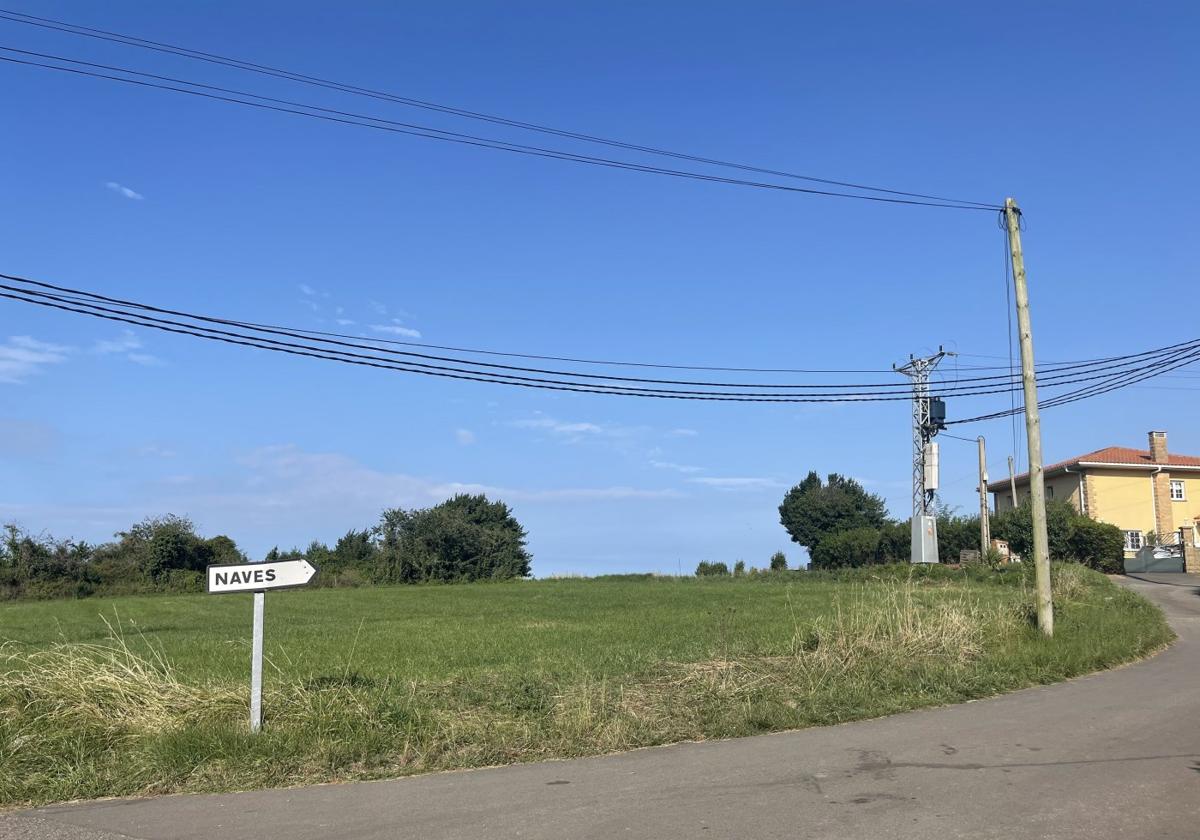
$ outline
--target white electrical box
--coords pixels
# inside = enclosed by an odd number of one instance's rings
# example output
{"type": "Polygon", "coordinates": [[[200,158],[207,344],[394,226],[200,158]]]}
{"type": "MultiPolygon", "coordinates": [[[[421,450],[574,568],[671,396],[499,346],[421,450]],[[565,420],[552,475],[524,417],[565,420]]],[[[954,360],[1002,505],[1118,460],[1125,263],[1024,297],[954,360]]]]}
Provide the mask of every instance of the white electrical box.
{"type": "Polygon", "coordinates": [[[939,485],[939,444],[935,442],[925,443],[924,456],[924,488],[927,492],[936,491],[939,485]]]}

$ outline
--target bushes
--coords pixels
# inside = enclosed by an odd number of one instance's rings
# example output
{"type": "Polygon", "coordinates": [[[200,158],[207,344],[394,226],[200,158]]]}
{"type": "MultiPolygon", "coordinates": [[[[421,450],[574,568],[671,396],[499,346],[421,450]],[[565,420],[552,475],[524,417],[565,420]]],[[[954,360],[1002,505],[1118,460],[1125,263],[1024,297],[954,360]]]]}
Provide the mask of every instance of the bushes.
{"type": "Polygon", "coordinates": [[[483,495],[460,494],[433,508],[409,511],[399,509],[385,510],[376,531],[377,540],[376,579],[386,583],[448,582],[526,577],[530,574],[531,555],[525,549],[526,532],[503,502],[491,502],[483,495]]]}
{"type": "Polygon", "coordinates": [[[222,535],[207,539],[197,535],[191,522],[183,517],[169,516],[148,518],[117,534],[118,541],[97,546],[85,543],[28,534],[9,524],[0,549],[0,598],[76,598],[99,594],[130,594],[144,592],[194,592],[203,590],[203,570],[208,564],[244,562],[245,558],[230,538],[222,535]]]}
{"type": "Polygon", "coordinates": [[[871,565],[881,562],[880,554],[881,532],[875,528],[861,527],[831,534],[824,537],[810,551],[810,567],[821,569],[831,569],[846,566],[860,566],[871,565]]]}
{"type": "Polygon", "coordinates": [[[1068,557],[1101,572],[1112,574],[1119,574],[1123,572],[1124,538],[1120,529],[1115,525],[1099,522],[1078,515],[1072,522],[1068,538],[1068,557]]]}
{"type": "Polygon", "coordinates": [[[776,572],[786,571],[788,567],[786,555],[781,551],[777,551],[772,556],[770,560],[769,567],[771,571],[776,572]]]}
{"type": "MultiPolygon", "coordinates": [[[[1099,522],[1081,514],[1068,502],[1056,500],[1046,504],[1049,553],[1051,559],[1074,561],[1106,573],[1120,573],[1123,569],[1124,538],[1118,526],[1099,522]]],[[[995,516],[992,521],[992,535],[1008,541],[1011,549],[1022,556],[1032,556],[1032,518],[1030,505],[1028,500],[1019,507],[995,516]]]]}
{"type": "Polygon", "coordinates": [[[963,550],[980,551],[980,522],[978,516],[957,516],[948,511],[942,511],[937,517],[938,556],[942,562],[957,563],[963,550]]]}
{"type": "MultiPolygon", "coordinates": [[[[531,556],[525,547],[526,532],[505,504],[479,495],[460,495],[431,508],[418,510],[386,510],[377,527],[348,531],[332,549],[315,540],[306,551],[271,549],[266,561],[305,558],[322,570],[323,585],[354,586],[372,583],[452,582],[529,576],[531,556]]],[[[0,599],[85,597],[92,594],[133,594],[149,592],[202,592],[206,566],[249,562],[229,536],[200,537],[189,519],[173,515],[147,518],[118,534],[115,541],[98,546],[30,535],[10,524],[0,542],[0,599]]]]}
{"type": "Polygon", "coordinates": [[[698,565],[695,573],[697,577],[712,576],[726,576],[730,575],[730,571],[727,565],[723,562],[715,562],[701,561],[698,565]]]}
{"type": "MultiPolygon", "coordinates": [[[[1049,501],[1047,505],[1047,526],[1051,559],[1062,561],[1073,561],[1106,573],[1121,573],[1123,566],[1124,536],[1116,526],[1099,522],[1079,513],[1067,501],[1049,501]]],[[[888,521],[878,528],[862,527],[833,533],[823,537],[809,551],[812,569],[830,569],[905,562],[909,560],[911,535],[909,522],[888,521]]],[[[960,517],[943,512],[938,517],[939,557],[944,562],[957,562],[962,549],[979,549],[979,517],[960,517]]],[[[1028,503],[1018,508],[992,517],[992,535],[1008,541],[1013,552],[1028,557],[1032,552],[1032,519],[1028,503]]],[[[996,563],[996,558],[989,552],[982,560],[986,563],[996,563]]]]}

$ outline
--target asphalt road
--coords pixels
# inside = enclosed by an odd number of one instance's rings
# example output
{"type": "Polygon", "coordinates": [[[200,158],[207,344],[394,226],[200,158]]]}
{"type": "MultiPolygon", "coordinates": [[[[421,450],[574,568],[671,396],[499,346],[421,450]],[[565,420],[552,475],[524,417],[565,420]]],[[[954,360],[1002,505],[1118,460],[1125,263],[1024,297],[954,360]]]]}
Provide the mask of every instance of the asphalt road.
{"type": "Polygon", "coordinates": [[[0,836],[8,840],[188,840],[254,837],[262,840],[523,838],[527,840],[723,838],[888,839],[1011,838],[1200,839],[1200,577],[1144,575],[1128,584],[1161,604],[1180,638],[1174,646],[1149,661],[1055,686],[1020,691],[994,699],[832,727],[720,742],[686,744],[605,757],[425,776],[402,780],[232,794],[107,801],[54,807],[0,819],[0,836]]]}

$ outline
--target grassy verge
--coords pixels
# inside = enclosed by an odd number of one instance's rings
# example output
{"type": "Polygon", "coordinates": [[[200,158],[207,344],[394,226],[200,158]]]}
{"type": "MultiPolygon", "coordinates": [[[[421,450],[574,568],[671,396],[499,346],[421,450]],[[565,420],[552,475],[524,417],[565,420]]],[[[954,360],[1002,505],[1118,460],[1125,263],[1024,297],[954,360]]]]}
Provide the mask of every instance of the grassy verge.
{"type": "Polygon", "coordinates": [[[1172,636],[1157,608],[1097,574],[1076,566],[1059,569],[1057,634],[1048,642],[1031,627],[1028,587],[1019,575],[897,570],[742,580],[617,579],[516,582],[507,584],[279,593],[267,599],[266,729],[257,737],[245,731],[249,598],[189,596],[7,605],[0,610],[0,804],[16,805],[115,795],[224,790],[377,777],[607,752],[690,739],[719,738],[844,721],[983,696],[1032,684],[1051,682],[1141,657],[1172,636]]]}

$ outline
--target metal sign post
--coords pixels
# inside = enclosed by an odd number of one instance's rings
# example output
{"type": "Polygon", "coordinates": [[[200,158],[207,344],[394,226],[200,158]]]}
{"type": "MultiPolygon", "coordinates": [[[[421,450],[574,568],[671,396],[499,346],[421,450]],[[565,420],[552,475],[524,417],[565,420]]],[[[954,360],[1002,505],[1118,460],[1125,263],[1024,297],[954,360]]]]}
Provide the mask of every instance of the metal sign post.
{"type": "Polygon", "coordinates": [[[266,590],[302,586],[310,582],[319,570],[315,566],[302,559],[276,562],[209,566],[206,571],[207,593],[213,594],[253,591],[252,651],[250,703],[250,731],[255,734],[261,730],[262,714],[262,669],[265,597],[266,590]]]}
{"type": "Polygon", "coordinates": [[[253,594],[252,662],[251,668],[250,723],[250,731],[255,734],[261,730],[262,708],[262,666],[265,592],[259,590],[253,594]]]}

